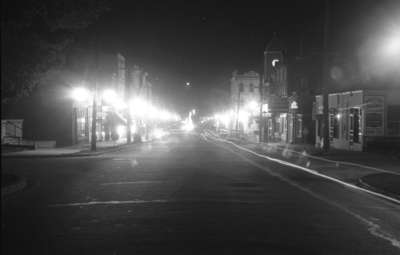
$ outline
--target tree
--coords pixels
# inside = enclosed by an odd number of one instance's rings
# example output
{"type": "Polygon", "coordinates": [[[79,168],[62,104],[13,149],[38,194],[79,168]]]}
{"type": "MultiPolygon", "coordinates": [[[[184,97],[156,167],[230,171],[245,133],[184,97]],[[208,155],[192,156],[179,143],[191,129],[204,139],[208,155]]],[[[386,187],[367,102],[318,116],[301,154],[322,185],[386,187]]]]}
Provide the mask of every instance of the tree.
{"type": "Polygon", "coordinates": [[[22,1],[8,0],[2,0],[2,11],[1,24],[2,28],[1,63],[1,77],[2,103],[6,103],[29,94],[32,90],[40,84],[40,81],[47,72],[52,69],[62,68],[65,62],[65,54],[67,49],[73,45],[75,35],[97,20],[99,16],[109,9],[107,0],[45,0],[41,1],[33,0],[22,1]]]}

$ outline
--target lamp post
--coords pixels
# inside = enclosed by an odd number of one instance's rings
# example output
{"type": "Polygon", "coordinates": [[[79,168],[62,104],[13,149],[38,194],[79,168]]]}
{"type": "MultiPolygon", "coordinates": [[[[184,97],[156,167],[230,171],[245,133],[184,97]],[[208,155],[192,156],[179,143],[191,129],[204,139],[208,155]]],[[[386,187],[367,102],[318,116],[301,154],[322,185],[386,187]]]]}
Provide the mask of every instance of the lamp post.
{"type": "Polygon", "coordinates": [[[292,135],[292,143],[296,143],[297,131],[297,113],[298,105],[296,101],[292,101],[290,105],[290,109],[292,114],[292,135]]]}
{"type": "Polygon", "coordinates": [[[97,127],[97,99],[96,101],[97,93],[97,82],[95,82],[95,89],[93,97],[92,110],[92,116],[91,141],[91,151],[96,151],[97,147],[97,137],[96,133],[97,127]]]}
{"type": "Polygon", "coordinates": [[[328,84],[328,47],[329,37],[330,15],[330,0],[325,0],[325,16],[323,34],[323,56],[322,79],[322,83],[323,105],[323,151],[328,152],[330,146],[329,142],[329,108],[328,110],[329,105],[328,101],[329,99],[328,84]]]}
{"type": "Polygon", "coordinates": [[[239,113],[240,109],[241,93],[241,89],[239,86],[238,95],[237,107],[236,112],[236,136],[239,136],[239,113]]]}

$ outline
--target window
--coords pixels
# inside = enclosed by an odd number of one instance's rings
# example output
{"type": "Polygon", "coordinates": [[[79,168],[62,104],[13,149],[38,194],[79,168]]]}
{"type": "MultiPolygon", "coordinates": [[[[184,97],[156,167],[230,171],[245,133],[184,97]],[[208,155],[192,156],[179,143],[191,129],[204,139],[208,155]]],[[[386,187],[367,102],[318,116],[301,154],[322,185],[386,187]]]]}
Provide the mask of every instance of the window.
{"type": "Polygon", "coordinates": [[[359,113],[359,109],[354,109],[354,127],[353,140],[355,143],[359,143],[360,141],[360,135],[359,137],[360,129],[360,122],[359,113]]]}
{"type": "Polygon", "coordinates": [[[254,86],[255,85],[251,84],[249,86],[249,90],[252,94],[254,91],[254,86]]]}
{"type": "Polygon", "coordinates": [[[388,120],[388,135],[391,136],[400,136],[400,105],[389,105],[388,108],[387,116],[388,120]]]}
{"type": "Polygon", "coordinates": [[[298,138],[302,138],[303,132],[302,133],[303,127],[302,116],[301,114],[297,114],[296,121],[297,121],[296,126],[296,137],[298,138]]]}
{"type": "Polygon", "coordinates": [[[331,113],[329,115],[329,134],[330,140],[333,140],[333,138],[339,139],[339,116],[341,116],[337,113],[337,109],[331,109],[331,113]]]}
{"type": "Polygon", "coordinates": [[[337,139],[339,138],[339,116],[341,115],[336,114],[333,120],[333,137],[337,139]]]}
{"type": "Polygon", "coordinates": [[[243,83],[240,83],[239,86],[239,92],[243,92],[244,91],[244,87],[243,83]]]}
{"type": "Polygon", "coordinates": [[[349,138],[350,142],[359,143],[360,141],[360,134],[362,135],[360,128],[361,121],[360,114],[360,109],[358,108],[351,108],[350,111],[350,123],[349,138]]]}

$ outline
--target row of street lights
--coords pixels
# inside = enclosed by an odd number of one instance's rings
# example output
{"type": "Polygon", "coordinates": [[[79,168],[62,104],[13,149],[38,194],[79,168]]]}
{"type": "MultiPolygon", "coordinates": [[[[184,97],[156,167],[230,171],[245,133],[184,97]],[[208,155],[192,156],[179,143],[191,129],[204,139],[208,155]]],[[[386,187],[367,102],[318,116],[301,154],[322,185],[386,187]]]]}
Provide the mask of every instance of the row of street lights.
{"type": "MultiPolygon", "coordinates": [[[[96,105],[90,101],[99,101],[107,105],[111,107],[113,112],[117,114],[125,121],[128,126],[126,130],[127,132],[127,138],[130,137],[131,133],[130,120],[134,119],[138,121],[143,121],[157,123],[175,121],[175,122],[180,120],[180,116],[176,114],[156,106],[140,97],[135,97],[129,100],[124,100],[119,96],[117,92],[111,89],[106,89],[100,93],[86,89],[85,87],[77,87],[71,90],[71,98],[75,101],[77,106],[86,107],[93,106],[91,107],[96,107],[96,105]]],[[[92,124],[92,143],[92,150],[96,150],[96,135],[93,136],[96,132],[96,124],[95,119],[97,119],[96,113],[94,110],[92,116],[94,120],[92,124]]],[[[160,136],[161,132],[157,131],[156,133],[156,137],[160,136]]],[[[117,133],[121,133],[121,130],[117,130],[117,133]]],[[[130,139],[126,139],[129,144],[130,139]]]]}
{"type": "MultiPolygon", "coordinates": [[[[215,114],[212,118],[216,123],[218,128],[223,127],[227,129],[230,128],[232,129],[234,121],[236,124],[236,132],[239,133],[239,124],[241,124],[245,130],[249,124],[250,118],[258,115],[260,106],[260,103],[255,100],[252,100],[242,107],[237,106],[235,110],[233,109],[223,111],[215,114]]],[[[268,113],[268,105],[264,103],[263,108],[264,113],[268,113]]]]}

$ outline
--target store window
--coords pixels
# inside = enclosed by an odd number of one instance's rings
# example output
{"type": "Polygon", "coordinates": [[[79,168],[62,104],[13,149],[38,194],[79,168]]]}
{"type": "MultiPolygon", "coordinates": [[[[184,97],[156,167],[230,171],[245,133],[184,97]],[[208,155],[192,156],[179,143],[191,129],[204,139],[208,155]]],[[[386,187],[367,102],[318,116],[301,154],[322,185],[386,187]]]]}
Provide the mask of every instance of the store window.
{"type": "Polygon", "coordinates": [[[254,91],[254,86],[255,85],[251,84],[249,86],[249,90],[252,94],[254,91]]]}
{"type": "Polygon", "coordinates": [[[400,136],[400,105],[389,105],[388,108],[387,116],[388,120],[388,135],[391,136],[400,136]]]}
{"type": "Polygon", "coordinates": [[[338,139],[339,137],[339,120],[340,116],[337,111],[337,109],[331,109],[331,113],[329,115],[329,134],[331,141],[333,138],[338,139]]]}
{"type": "Polygon", "coordinates": [[[350,142],[359,143],[360,143],[360,138],[362,134],[361,131],[361,112],[359,108],[351,108],[350,111],[350,127],[349,134],[350,142]]]}
{"type": "Polygon", "coordinates": [[[241,83],[239,85],[239,92],[244,92],[244,85],[245,84],[241,83]]]}
{"type": "Polygon", "coordinates": [[[300,115],[297,115],[296,132],[296,137],[298,138],[302,138],[303,134],[302,135],[303,131],[302,133],[303,128],[302,115],[298,114],[300,115]]]}

